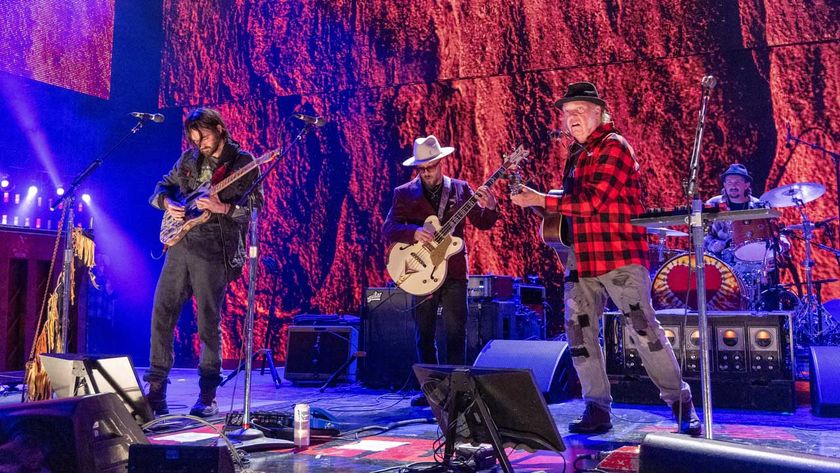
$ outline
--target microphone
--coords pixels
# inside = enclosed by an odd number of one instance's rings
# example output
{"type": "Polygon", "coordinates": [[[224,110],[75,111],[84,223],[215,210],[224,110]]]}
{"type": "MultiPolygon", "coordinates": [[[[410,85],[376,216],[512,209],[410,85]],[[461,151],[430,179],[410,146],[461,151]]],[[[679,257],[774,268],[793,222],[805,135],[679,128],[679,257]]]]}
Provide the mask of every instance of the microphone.
{"type": "Polygon", "coordinates": [[[157,113],[152,114],[148,113],[138,112],[130,112],[130,116],[143,120],[150,120],[156,123],[160,123],[164,122],[165,117],[163,114],[157,113]]]}
{"type": "Polygon", "coordinates": [[[321,117],[316,117],[308,115],[297,113],[291,114],[291,116],[306,123],[311,124],[317,127],[321,127],[326,124],[326,120],[321,117]]]}
{"type": "Polygon", "coordinates": [[[785,148],[790,149],[794,148],[792,147],[794,146],[790,143],[792,139],[791,128],[790,123],[786,123],[786,131],[785,148]]]}
{"type": "Polygon", "coordinates": [[[702,87],[709,90],[714,89],[717,84],[717,80],[714,76],[710,75],[709,75],[702,77],[701,83],[702,87]]]}

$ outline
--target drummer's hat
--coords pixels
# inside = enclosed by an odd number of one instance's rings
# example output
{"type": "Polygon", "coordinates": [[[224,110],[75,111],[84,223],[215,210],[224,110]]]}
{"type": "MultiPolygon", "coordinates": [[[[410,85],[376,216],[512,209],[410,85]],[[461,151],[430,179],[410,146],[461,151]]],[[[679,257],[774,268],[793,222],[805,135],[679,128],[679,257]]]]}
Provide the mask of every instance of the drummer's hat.
{"type": "Polygon", "coordinates": [[[752,178],[744,165],[737,163],[732,163],[729,167],[720,177],[722,183],[728,175],[735,175],[740,176],[747,180],[750,184],[752,182],[752,178]]]}

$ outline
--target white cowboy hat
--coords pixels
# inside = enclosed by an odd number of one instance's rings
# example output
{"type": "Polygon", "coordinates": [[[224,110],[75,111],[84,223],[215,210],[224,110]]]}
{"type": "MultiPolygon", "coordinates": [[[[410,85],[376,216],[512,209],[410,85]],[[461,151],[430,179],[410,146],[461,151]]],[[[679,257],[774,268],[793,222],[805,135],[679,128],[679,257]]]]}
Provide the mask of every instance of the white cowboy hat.
{"type": "Polygon", "coordinates": [[[417,166],[427,164],[438,160],[452,153],[456,149],[453,147],[441,147],[437,139],[433,134],[423,138],[418,138],[414,141],[413,152],[413,156],[405,160],[401,165],[408,166],[417,166]]]}

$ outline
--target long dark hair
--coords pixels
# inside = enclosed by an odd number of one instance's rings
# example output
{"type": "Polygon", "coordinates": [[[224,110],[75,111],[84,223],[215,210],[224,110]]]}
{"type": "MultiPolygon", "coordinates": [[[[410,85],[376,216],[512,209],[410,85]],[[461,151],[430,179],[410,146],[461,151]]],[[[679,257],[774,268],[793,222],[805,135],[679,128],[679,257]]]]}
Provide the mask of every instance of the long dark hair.
{"type": "Polygon", "coordinates": [[[189,135],[192,130],[197,130],[200,128],[205,128],[217,131],[217,126],[221,128],[220,138],[224,141],[236,143],[231,137],[225,124],[220,114],[217,110],[209,108],[197,108],[190,112],[185,121],[184,127],[186,136],[189,140],[189,135]]]}

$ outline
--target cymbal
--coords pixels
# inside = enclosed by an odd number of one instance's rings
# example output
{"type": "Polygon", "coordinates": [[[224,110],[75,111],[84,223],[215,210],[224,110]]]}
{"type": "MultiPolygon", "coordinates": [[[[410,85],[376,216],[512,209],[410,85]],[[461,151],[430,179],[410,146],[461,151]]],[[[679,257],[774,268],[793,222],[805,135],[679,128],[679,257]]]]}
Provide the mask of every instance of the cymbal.
{"type": "Polygon", "coordinates": [[[820,184],[812,182],[804,182],[790,184],[766,191],[759,200],[767,202],[773,207],[789,207],[810,202],[817,199],[825,193],[825,187],[820,184]]]}
{"type": "Polygon", "coordinates": [[[660,237],[664,236],[669,237],[684,237],[688,236],[688,233],[680,231],[667,228],[659,227],[647,227],[647,233],[652,234],[659,235],[660,237]]]}

